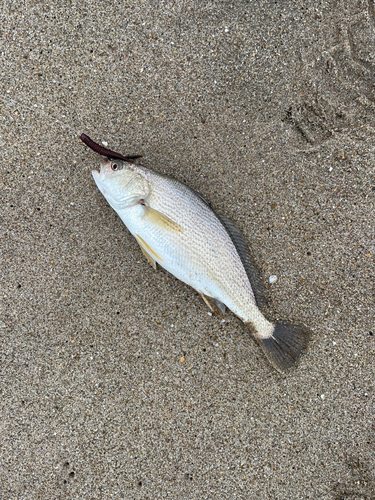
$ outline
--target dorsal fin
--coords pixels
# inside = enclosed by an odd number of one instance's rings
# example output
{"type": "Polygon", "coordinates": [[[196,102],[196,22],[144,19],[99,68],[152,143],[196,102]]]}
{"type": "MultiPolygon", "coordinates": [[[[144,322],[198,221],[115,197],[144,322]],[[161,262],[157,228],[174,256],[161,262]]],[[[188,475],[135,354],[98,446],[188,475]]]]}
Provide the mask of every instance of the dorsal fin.
{"type": "Polygon", "coordinates": [[[259,272],[249,251],[248,246],[242,234],[232,221],[220,215],[215,212],[215,214],[224,226],[232,241],[237,251],[245,270],[251,285],[258,307],[262,309],[266,307],[268,302],[267,292],[264,286],[259,272]]]}

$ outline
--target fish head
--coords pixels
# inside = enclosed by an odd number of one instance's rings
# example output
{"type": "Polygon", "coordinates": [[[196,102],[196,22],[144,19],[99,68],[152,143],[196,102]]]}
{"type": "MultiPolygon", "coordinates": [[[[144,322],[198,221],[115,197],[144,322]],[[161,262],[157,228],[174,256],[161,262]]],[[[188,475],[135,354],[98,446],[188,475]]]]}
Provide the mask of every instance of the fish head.
{"type": "Polygon", "coordinates": [[[104,158],[100,164],[100,171],[92,171],[93,177],[100,191],[113,209],[117,211],[128,207],[138,203],[140,199],[146,198],[149,193],[149,188],[146,179],[134,170],[134,165],[119,159],[112,159],[104,158]]]}

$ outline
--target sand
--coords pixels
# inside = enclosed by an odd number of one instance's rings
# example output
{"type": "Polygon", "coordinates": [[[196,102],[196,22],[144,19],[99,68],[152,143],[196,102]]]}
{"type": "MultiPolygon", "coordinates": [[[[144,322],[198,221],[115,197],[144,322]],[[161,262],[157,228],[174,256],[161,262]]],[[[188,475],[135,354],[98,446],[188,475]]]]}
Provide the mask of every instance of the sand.
{"type": "Polygon", "coordinates": [[[0,62],[1,229],[0,498],[5,499],[79,499],[352,500],[375,499],[374,446],[374,309],[375,93],[375,14],[373,1],[316,2],[312,1],[94,1],[3,1],[0,10],[0,62]],[[161,269],[154,271],[143,256],[137,244],[96,187],[90,172],[99,165],[99,157],[80,142],[77,135],[82,132],[124,154],[143,154],[142,164],[173,176],[200,192],[218,212],[232,219],[245,235],[270,296],[267,317],[306,325],[313,333],[309,348],[295,371],[284,377],[274,371],[244,325],[230,313],[213,317],[197,293],[161,269]]]}

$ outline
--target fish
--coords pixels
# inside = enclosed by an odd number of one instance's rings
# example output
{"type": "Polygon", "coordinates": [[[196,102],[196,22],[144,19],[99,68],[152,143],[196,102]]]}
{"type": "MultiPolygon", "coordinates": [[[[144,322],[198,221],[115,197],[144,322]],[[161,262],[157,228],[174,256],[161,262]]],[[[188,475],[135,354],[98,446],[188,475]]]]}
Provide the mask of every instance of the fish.
{"type": "Polygon", "coordinates": [[[310,332],[306,327],[285,322],[272,322],[263,315],[261,308],[264,303],[264,295],[260,286],[261,282],[244,237],[232,221],[217,213],[199,193],[182,182],[133,162],[139,155],[125,156],[103,147],[93,141],[83,133],[80,138],[88,146],[102,156],[99,171],[93,170],[92,175],[99,190],[135,238],[147,260],[155,270],[159,265],[183,282],[189,285],[199,293],[211,311],[218,311],[223,314],[227,307],[246,325],[259,343],[271,365],[280,373],[288,373],[298,362],[309,341],[310,332]]]}

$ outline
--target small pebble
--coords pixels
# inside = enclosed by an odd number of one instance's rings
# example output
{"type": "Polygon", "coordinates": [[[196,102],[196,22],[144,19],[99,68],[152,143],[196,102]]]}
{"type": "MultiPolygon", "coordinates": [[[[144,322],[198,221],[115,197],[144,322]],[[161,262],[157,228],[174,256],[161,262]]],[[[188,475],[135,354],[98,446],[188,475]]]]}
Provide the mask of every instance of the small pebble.
{"type": "Polygon", "coordinates": [[[212,312],[210,312],[206,313],[210,316],[212,316],[212,312]]]}
{"type": "Polygon", "coordinates": [[[108,145],[109,144],[105,141],[102,141],[102,143],[106,148],[108,145]]]}
{"type": "Polygon", "coordinates": [[[322,401],[323,400],[325,399],[325,395],[323,393],[321,396],[322,401]]]}
{"type": "Polygon", "coordinates": [[[277,280],[277,276],[275,275],[273,275],[269,277],[269,282],[272,283],[276,282],[277,280]]]}

